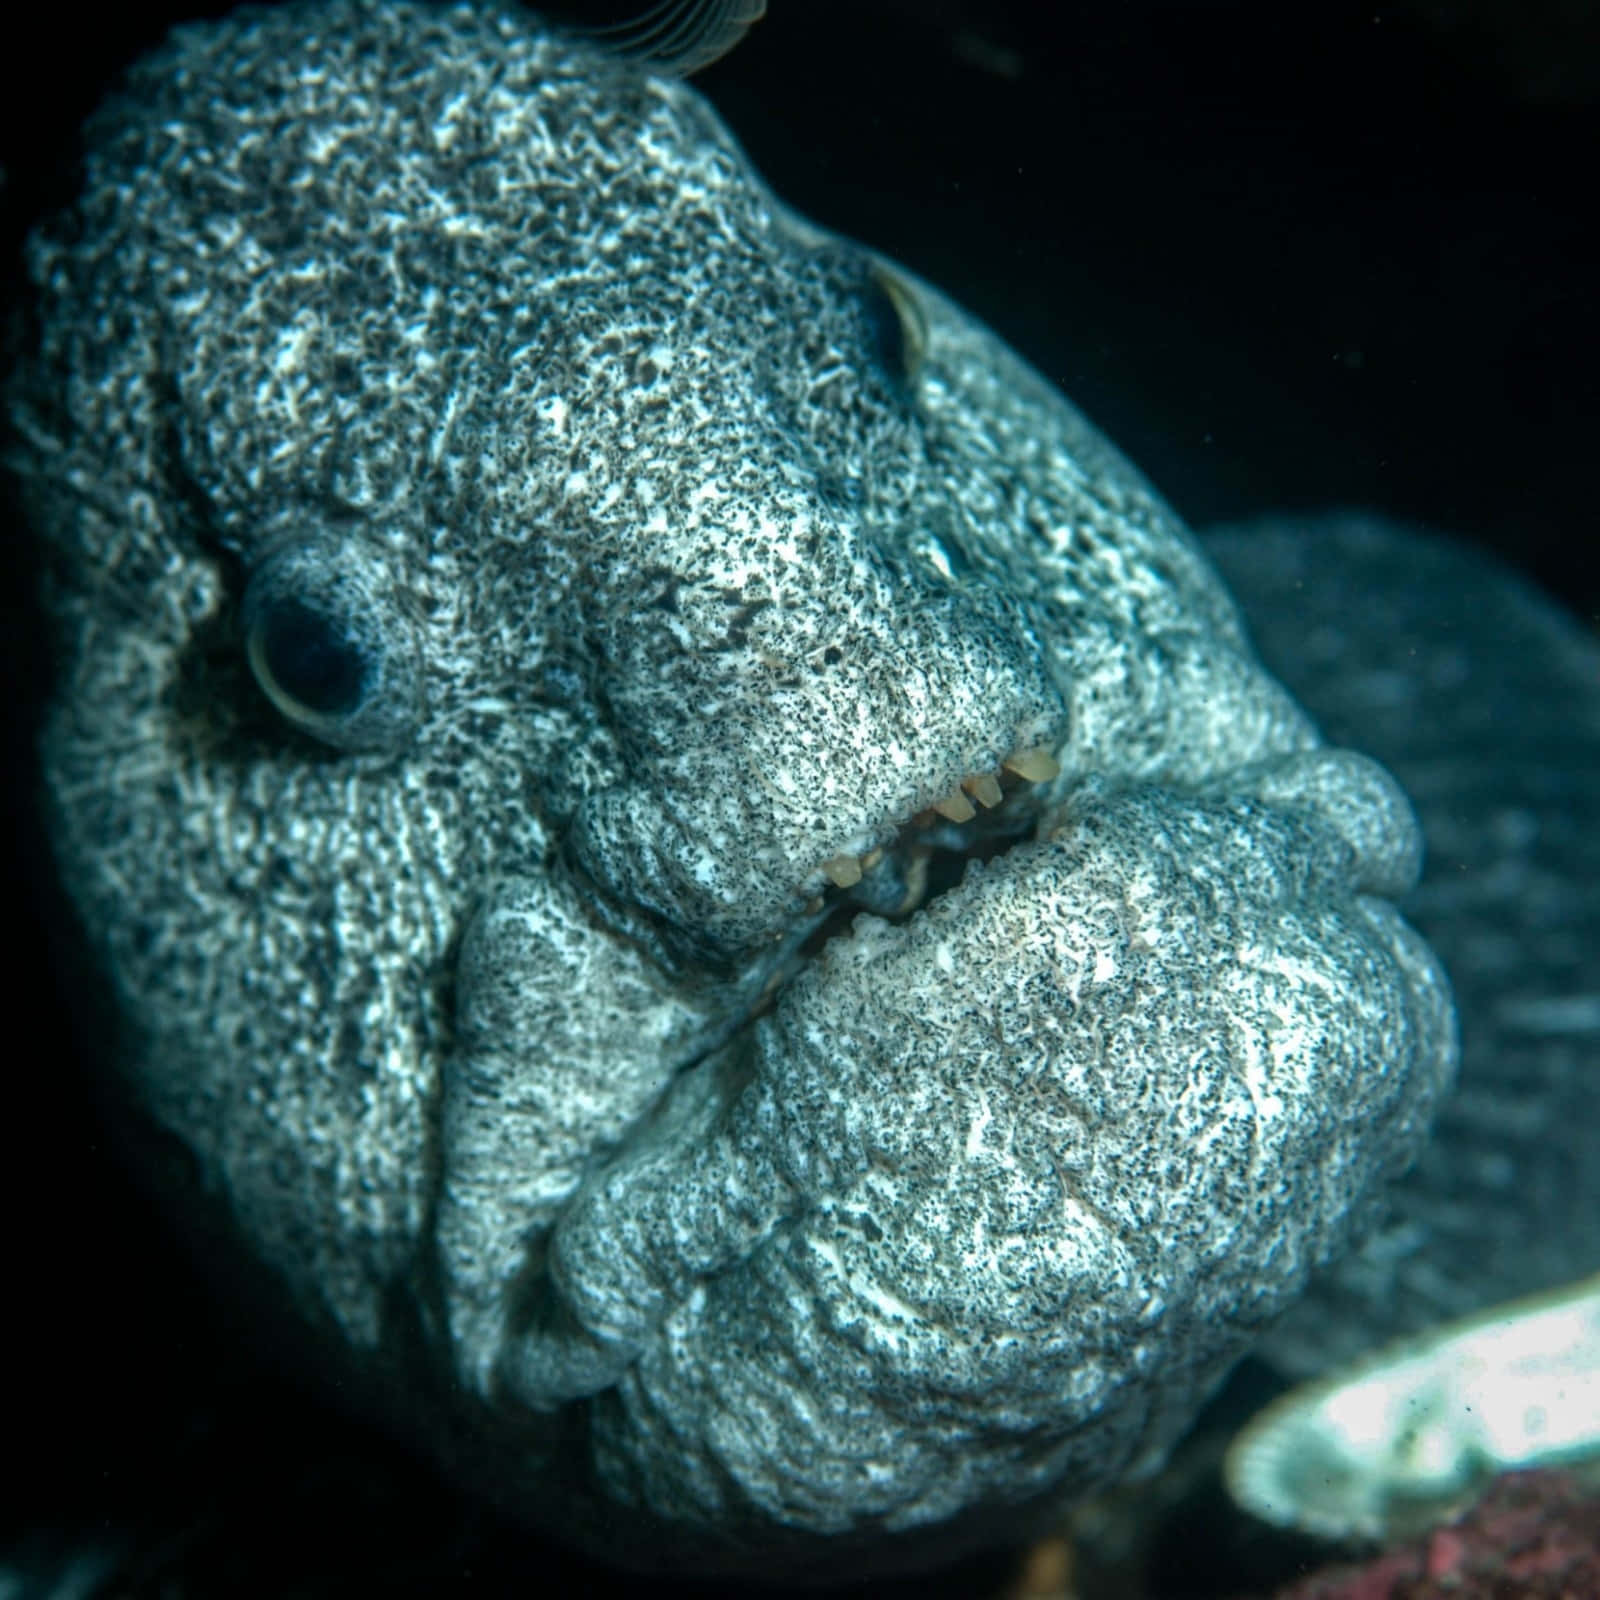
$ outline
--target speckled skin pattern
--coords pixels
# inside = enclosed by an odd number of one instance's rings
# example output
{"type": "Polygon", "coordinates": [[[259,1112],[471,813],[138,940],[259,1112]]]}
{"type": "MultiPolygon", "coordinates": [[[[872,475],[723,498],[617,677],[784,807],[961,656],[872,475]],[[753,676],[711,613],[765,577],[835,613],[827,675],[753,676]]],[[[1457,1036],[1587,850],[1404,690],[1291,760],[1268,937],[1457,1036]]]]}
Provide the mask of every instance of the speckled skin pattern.
{"type": "Polygon", "coordinates": [[[1391,1191],[1385,1223],[1312,1287],[1257,1348],[1285,1372],[1303,1379],[1387,1340],[1600,1271],[1600,1185],[1596,1109],[1600,1075],[1600,694],[1600,644],[1591,630],[1505,567],[1457,541],[1350,512],[1287,518],[1210,535],[1205,545],[1236,591],[1262,655],[1311,707],[1328,738],[1357,744],[1391,765],[1416,803],[1426,838],[1426,873],[1400,906],[1445,961],[1457,999],[1463,1048],[1459,1079],[1415,1168],[1391,1191]]]}
{"type": "Polygon", "coordinates": [[[1455,1062],[1454,1016],[1441,968],[1387,901],[1416,880],[1417,826],[1395,783],[1368,759],[1331,748],[1253,656],[1217,576],[1162,502],[1050,387],[932,290],[781,210],[696,93],[557,38],[523,14],[338,0],[180,30],[92,124],[81,200],[33,243],[34,318],[9,397],[15,463],[47,552],[62,667],[43,754],[60,871],[118,1015],[122,1067],[141,1104],[191,1150],[202,1198],[344,1364],[514,1510],[635,1565],[806,1576],[922,1562],[1023,1530],[1070,1497],[1153,1465],[1254,1334],[1368,1223],[1385,1183],[1414,1158],[1455,1062]]]}

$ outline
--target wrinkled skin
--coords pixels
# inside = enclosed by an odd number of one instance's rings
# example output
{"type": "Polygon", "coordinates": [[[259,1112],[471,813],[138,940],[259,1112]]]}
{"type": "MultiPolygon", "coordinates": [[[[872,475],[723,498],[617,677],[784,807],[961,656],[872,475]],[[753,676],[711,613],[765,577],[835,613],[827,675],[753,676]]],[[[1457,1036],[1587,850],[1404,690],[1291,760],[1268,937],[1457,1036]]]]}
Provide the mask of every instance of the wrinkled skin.
{"type": "Polygon", "coordinates": [[[1406,799],[1375,763],[1331,748],[1252,656],[1226,592],[1172,513],[1045,383],[932,290],[781,210],[698,97],[486,7],[445,12],[347,2],[182,30],[92,126],[83,199],[35,242],[32,344],[10,390],[15,462],[45,541],[63,667],[43,753],[60,871],[119,1013],[122,1066],[142,1105],[191,1149],[206,1199],[341,1359],[516,1511],[637,1564],[809,1574],[925,1561],[1027,1528],[1061,1501],[1154,1464],[1255,1333],[1349,1245],[1418,1148],[1456,1058],[1451,1000],[1436,960],[1387,902],[1416,881],[1419,841],[1406,799]]]}
{"type": "Polygon", "coordinates": [[[1390,761],[1418,808],[1426,837],[1427,872],[1401,905],[1445,963],[1456,998],[1462,1043],[1459,1078],[1416,1165],[1389,1193],[1383,1225],[1314,1285],[1256,1347],[1280,1372],[1300,1379],[1355,1360],[1378,1345],[1600,1271],[1600,1164],[1595,1161],[1596,1072],[1600,1070],[1600,746],[1600,644],[1593,630],[1518,575],[1457,540],[1349,512],[1280,518],[1207,536],[1205,543],[1245,609],[1260,653],[1316,712],[1320,727],[1390,761]]]}

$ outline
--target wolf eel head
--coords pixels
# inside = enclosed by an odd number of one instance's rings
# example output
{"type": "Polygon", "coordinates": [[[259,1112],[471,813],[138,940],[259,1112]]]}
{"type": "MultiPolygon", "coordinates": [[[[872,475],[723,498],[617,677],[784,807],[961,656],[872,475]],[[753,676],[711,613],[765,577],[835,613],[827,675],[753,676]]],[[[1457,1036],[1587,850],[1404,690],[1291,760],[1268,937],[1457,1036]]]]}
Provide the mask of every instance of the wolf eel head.
{"type": "Polygon", "coordinates": [[[63,670],[43,750],[60,873],[122,1018],[122,1067],[151,1116],[190,1146],[211,1204],[337,1349],[390,1376],[467,1476],[596,1546],[626,1506],[639,1562],[762,1570],[784,1549],[801,1572],[919,1561],[1003,1532],[1158,1457],[1253,1331],[1346,1243],[1381,1181],[1411,1158],[1454,1058],[1450,1004],[1436,963],[1384,901],[1415,877],[1417,834],[1404,798],[1371,762],[1330,749],[1254,659],[1221,586],[1167,507],[1048,385],[931,288],[782,210],[700,99],[502,10],[333,0],[180,29],[90,126],[82,197],[32,243],[32,333],[9,392],[14,460],[43,540],[63,670]],[[397,1356],[396,1317],[422,1329],[421,1355],[397,1356]]]}

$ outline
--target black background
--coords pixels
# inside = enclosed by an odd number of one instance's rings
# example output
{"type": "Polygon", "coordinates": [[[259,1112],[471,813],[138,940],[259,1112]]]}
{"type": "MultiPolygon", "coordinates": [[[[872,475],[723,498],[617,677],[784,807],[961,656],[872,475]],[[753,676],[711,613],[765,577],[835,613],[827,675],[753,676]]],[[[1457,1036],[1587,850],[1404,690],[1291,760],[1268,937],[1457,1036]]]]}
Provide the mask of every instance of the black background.
{"type": "MultiPolygon", "coordinates": [[[[1284,509],[1362,504],[1450,529],[1503,554],[1591,618],[1600,613],[1594,561],[1598,256],[1590,220],[1600,144],[1600,10],[1577,0],[1416,0],[1397,6],[1329,0],[1091,4],[774,0],[772,14],[700,80],[778,192],[806,215],[871,243],[952,292],[1056,380],[1196,524],[1284,509]]],[[[45,960],[37,841],[27,809],[26,739],[45,673],[28,617],[26,553],[11,540],[4,586],[10,880],[4,887],[24,939],[9,957],[14,1031],[4,1051],[4,1383],[8,1464],[24,1481],[0,1502],[0,1544],[22,1529],[134,1529],[131,1591],[182,1593],[397,1592],[459,1583],[467,1593],[498,1593],[527,1553],[241,1351],[247,1313],[218,1308],[107,1155],[67,1033],[78,1004],[45,960]]],[[[119,68],[178,18],[204,13],[136,5],[104,11],[31,10],[32,40],[0,51],[0,242],[9,260],[30,217],[69,191],[72,129],[119,68]]],[[[1197,1567],[1185,1594],[1220,1593],[1224,1579],[1197,1567]]]]}

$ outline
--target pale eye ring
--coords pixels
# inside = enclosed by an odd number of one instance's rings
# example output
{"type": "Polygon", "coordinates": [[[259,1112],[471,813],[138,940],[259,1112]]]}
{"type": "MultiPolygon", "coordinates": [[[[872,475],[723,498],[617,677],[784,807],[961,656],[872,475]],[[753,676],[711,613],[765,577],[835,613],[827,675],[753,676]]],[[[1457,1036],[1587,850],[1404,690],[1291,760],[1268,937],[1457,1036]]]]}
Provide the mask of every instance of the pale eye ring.
{"type": "Polygon", "coordinates": [[[245,652],[256,682],[280,714],[293,725],[337,748],[355,750],[396,748],[406,742],[415,727],[419,702],[416,642],[413,628],[398,604],[386,565],[354,538],[311,538],[274,548],[249,576],[242,612],[245,652]]]}
{"type": "Polygon", "coordinates": [[[294,596],[283,596],[259,607],[247,640],[250,662],[259,684],[278,707],[297,720],[347,716],[358,708],[372,670],[358,641],[350,637],[335,620],[322,615],[294,596]]]}
{"type": "Polygon", "coordinates": [[[897,383],[915,383],[927,353],[928,331],[924,313],[914,290],[893,271],[881,263],[873,261],[868,272],[867,308],[876,355],[881,365],[897,383]]]}

